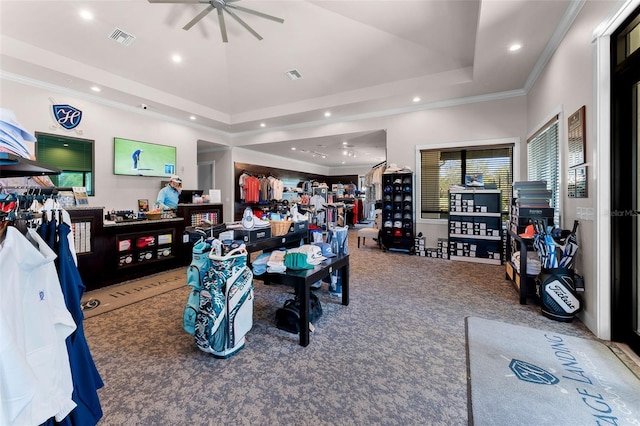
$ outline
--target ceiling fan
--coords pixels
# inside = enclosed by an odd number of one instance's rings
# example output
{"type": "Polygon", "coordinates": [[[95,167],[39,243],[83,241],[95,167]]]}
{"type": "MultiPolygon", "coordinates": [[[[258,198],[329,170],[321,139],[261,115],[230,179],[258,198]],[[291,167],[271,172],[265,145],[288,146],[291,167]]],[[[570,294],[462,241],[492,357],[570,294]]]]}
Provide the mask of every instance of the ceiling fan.
{"type": "Polygon", "coordinates": [[[216,8],[223,42],[228,42],[226,27],[223,12],[227,13],[259,40],[264,39],[235,13],[232,9],[248,13],[283,24],[284,19],[276,17],[254,10],[232,4],[240,0],[147,0],[151,3],[170,3],[187,4],[192,3],[209,4],[206,8],[197,15],[182,28],[188,30],[216,8]]]}

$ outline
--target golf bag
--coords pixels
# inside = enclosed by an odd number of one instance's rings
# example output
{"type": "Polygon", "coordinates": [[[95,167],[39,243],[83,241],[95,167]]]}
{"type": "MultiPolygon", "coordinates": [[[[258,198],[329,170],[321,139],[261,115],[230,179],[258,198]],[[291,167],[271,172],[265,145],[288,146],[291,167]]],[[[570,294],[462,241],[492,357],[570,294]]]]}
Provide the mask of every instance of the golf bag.
{"type": "MultiPolygon", "coordinates": [[[[349,254],[348,245],[348,226],[336,227],[328,231],[327,236],[327,243],[331,244],[332,252],[339,255],[349,254]]],[[[329,284],[329,294],[336,296],[342,296],[342,271],[335,271],[323,280],[329,284]]]]}
{"type": "Polygon", "coordinates": [[[538,276],[537,292],[541,305],[541,313],[548,318],[558,321],[565,322],[571,322],[576,314],[582,309],[580,297],[575,289],[573,270],[565,268],[555,268],[551,269],[543,269],[538,276]]]}
{"type": "Polygon", "coordinates": [[[243,245],[222,256],[208,255],[210,266],[203,279],[195,321],[194,338],[196,344],[200,350],[212,354],[218,358],[226,358],[234,354],[243,347],[246,341],[245,335],[253,326],[253,274],[246,261],[248,253],[243,245]]]}
{"type": "Polygon", "coordinates": [[[200,293],[203,287],[203,283],[211,264],[208,256],[211,246],[204,238],[200,238],[194,245],[192,251],[192,260],[187,269],[187,284],[191,289],[183,315],[183,327],[187,333],[194,335],[195,331],[195,327],[197,312],[199,311],[200,293]]]}

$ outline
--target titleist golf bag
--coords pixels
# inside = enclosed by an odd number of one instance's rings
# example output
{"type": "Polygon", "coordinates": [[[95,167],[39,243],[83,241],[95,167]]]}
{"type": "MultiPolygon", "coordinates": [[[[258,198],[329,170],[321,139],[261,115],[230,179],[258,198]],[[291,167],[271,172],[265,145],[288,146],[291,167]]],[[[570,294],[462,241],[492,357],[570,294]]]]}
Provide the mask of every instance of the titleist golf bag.
{"type": "Polygon", "coordinates": [[[574,278],[574,273],[572,269],[562,268],[554,268],[550,269],[543,269],[538,276],[537,291],[541,306],[542,314],[548,318],[558,321],[565,322],[571,322],[576,314],[582,309],[581,299],[575,289],[574,278]]]}

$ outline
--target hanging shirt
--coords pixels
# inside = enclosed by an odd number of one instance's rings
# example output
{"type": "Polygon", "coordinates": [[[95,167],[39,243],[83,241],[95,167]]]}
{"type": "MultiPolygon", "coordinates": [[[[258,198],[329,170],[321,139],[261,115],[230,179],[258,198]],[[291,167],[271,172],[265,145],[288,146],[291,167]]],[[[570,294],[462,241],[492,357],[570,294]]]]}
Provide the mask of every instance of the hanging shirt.
{"type": "Polygon", "coordinates": [[[258,203],[260,199],[260,180],[256,177],[252,176],[248,176],[245,180],[245,203],[258,203]]]}
{"type": "Polygon", "coordinates": [[[69,415],[67,421],[73,425],[80,425],[87,426],[96,425],[103,415],[97,391],[104,384],[95,365],[86,340],[83,327],[84,315],[81,308],[81,299],[86,289],[71,255],[67,237],[71,232],[71,228],[65,223],[61,223],[58,227],[59,240],[57,266],[60,283],[65,299],[65,303],[77,326],[76,330],[67,338],[67,346],[73,381],[75,386],[72,397],[77,406],[69,415]]]}
{"type": "Polygon", "coordinates": [[[6,230],[5,240],[0,250],[0,269],[2,273],[2,284],[0,288],[0,360],[3,369],[0,386],[3,390],[0,402],[0,424],[38,425],[53,417],[60,422],[77,406],[72,399],[73,385],[65,339],[77,328],[66,306],[54,262],[56,255],[33,229],[28,229],[30,241],[16,229],[10,226],[6,230]]]}

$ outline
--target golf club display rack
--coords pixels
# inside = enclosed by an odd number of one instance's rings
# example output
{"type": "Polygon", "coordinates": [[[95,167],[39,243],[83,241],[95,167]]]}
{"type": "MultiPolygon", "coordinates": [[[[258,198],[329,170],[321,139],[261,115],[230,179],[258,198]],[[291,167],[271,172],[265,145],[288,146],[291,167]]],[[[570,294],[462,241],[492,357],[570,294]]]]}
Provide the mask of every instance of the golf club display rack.
{"type": "Polygon", "coordinates": [[[503,235],[501,215],[501,191],[496,189],[469,189],[449,190],[449,205],[448,230],[449,252],[451,260],[491,264],[498,265],[502,264],[503,244],[503,235]]]}
{"type": "Polygon", "coordinates": [[[554,220],[554,208],[536,208],[522,207],[518,206],[515,198],[513,198],[511,207],[509,225],[506,236],[505,277],[511,281],[518,292],[520,304],[526,304],[528,299],[537,300],[535,284],[535,276],[527,275],[527,256],[528,252],[534,251],[533,244],[533,238],[523,238],[519,236],[526,231],[527,226],[534,223],[534,221],[539,221],[545,224],[553,224],[554,220]],[[515,265],[512,261],[512,254],[516,252],[520,252],[519,265],[515,265]]]}
{"type": "Polygon", "coordinates": [[[409,172],[403,173],[386,173],[382,175],[382,227],[380,233],[381,244],[383,251],[390,250],[404,251],[413,254],[415,251],[414,230],[413,183],[413,173],[409,172]]]}

